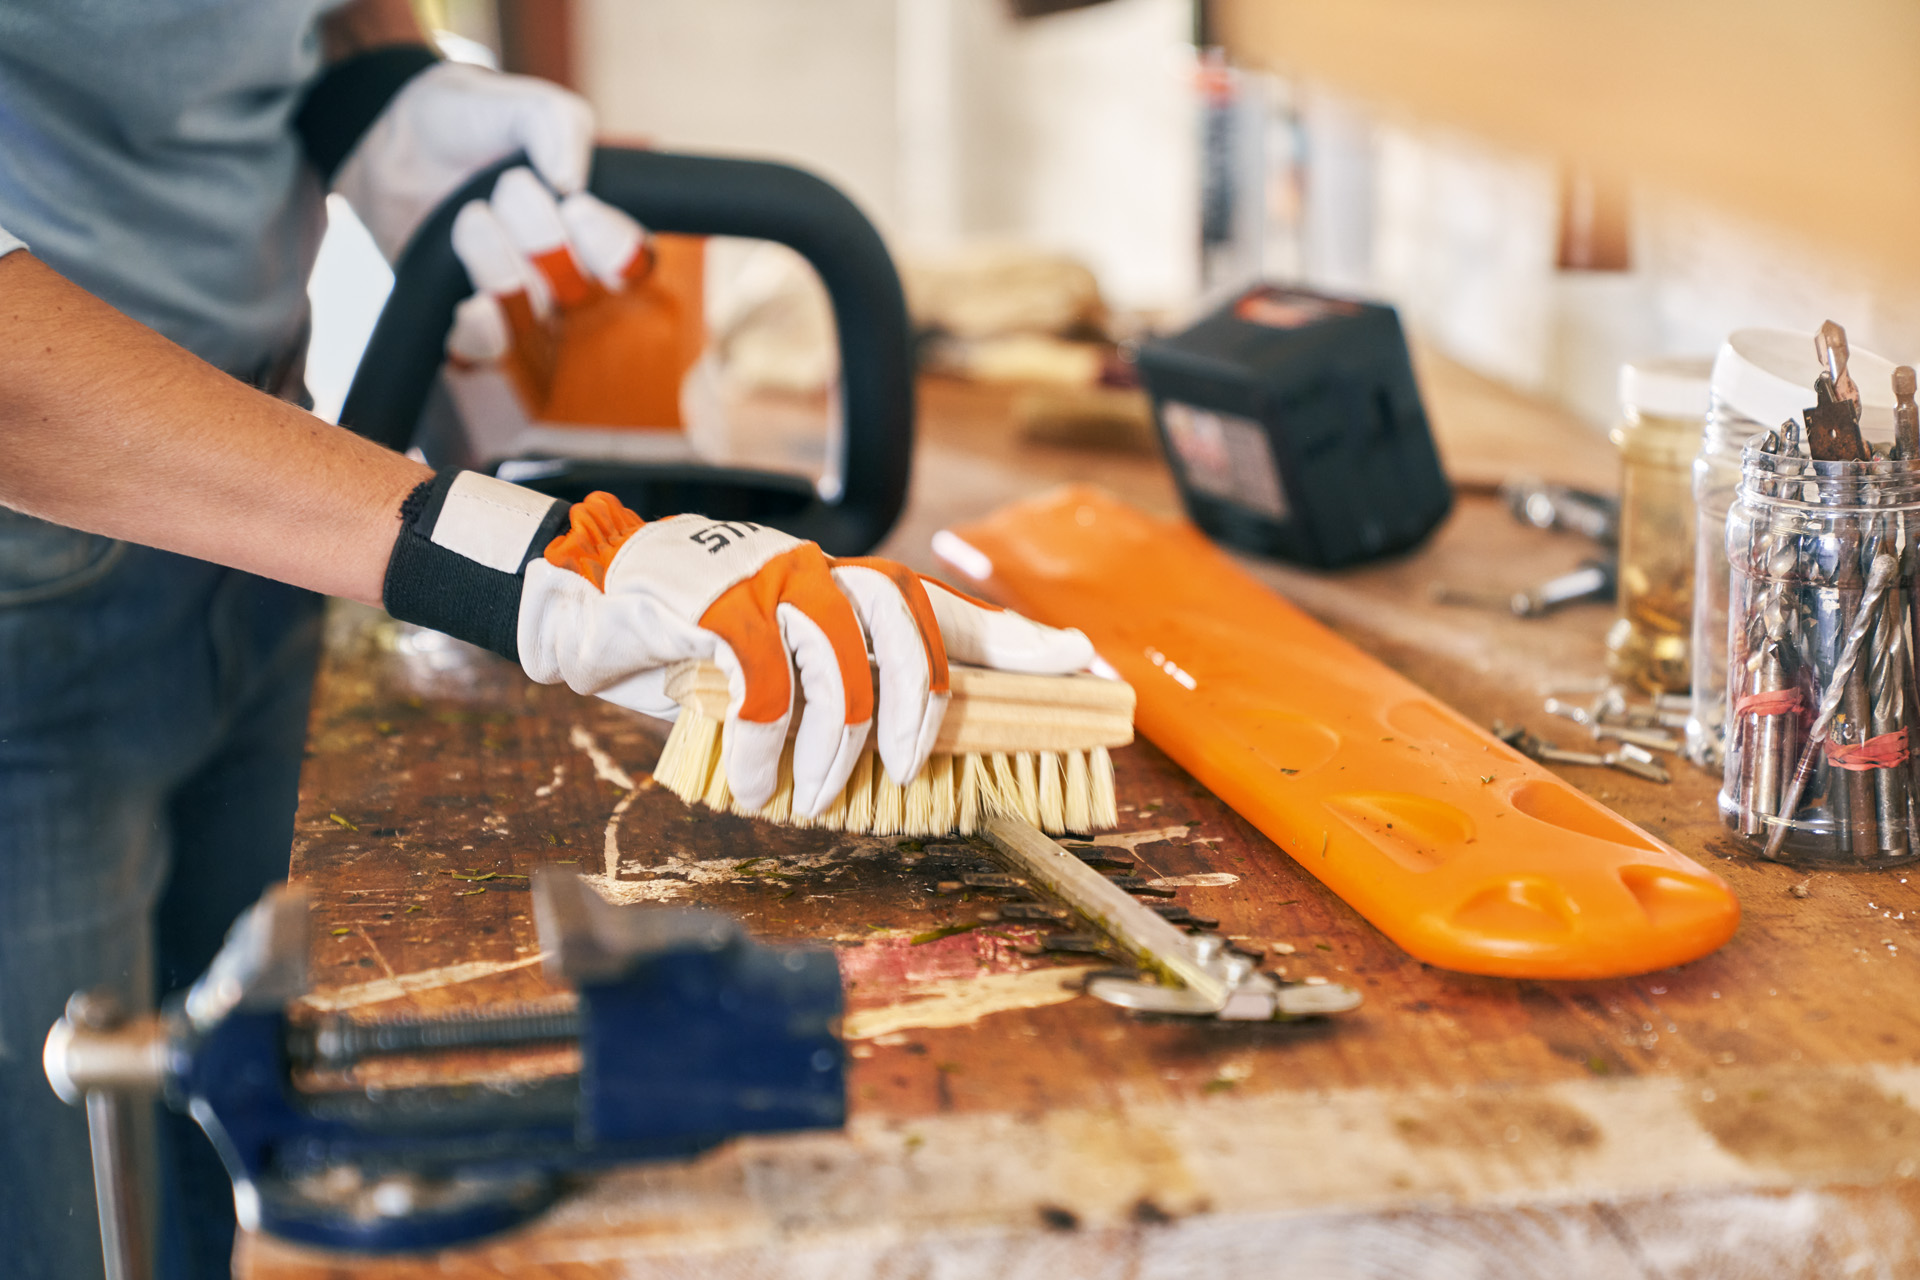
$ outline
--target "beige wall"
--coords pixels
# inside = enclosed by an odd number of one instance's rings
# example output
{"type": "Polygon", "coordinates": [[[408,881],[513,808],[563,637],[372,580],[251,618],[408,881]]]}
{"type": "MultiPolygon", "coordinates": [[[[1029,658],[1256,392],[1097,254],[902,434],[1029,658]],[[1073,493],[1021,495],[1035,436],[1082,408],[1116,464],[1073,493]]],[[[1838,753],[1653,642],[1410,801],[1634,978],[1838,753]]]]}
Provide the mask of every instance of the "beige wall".
{"type": "Polygon", "coordinates": [[[896,0],[579,0],[577,21],[579,85],[597,108],[604,133],[644,138],[663,148],[783,159],[803,163],[848,192],[884,228],[897,221],[896,0]]]}
{"type": "Polygon", "coordinates": [[[970,240],[1012,241],[1071,252],[1093,266],[1112,297],[1123,306],[1171,307],[1189,300],[1195,283],[1194,156],[1189,0],[1124,0],[1029,22],[1015,22],[999,0],[579,0],[580,80],[609,134],[641,136],[670,148],[781,158],[811,167],[852,194],[901,252],[937,251],[970,240]]]}

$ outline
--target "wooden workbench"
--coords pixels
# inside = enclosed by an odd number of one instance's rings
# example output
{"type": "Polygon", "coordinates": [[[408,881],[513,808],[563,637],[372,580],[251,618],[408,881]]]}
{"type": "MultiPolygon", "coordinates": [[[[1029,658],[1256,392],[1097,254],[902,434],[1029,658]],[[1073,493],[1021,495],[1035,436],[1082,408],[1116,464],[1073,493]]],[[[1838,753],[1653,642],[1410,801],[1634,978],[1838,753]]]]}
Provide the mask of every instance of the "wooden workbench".
{"type": "MultiPolygon", "coordinates": [[[[1028,932],[1001,924],[929,939],[944,926],[976,923],[990,902],[937,891],[941,859],[879,840],[788,831],[687,809],[648,781],[658,727],[609,706],[529,683],[503,662],[364,612],[336,613],[300,809],[294,868],[317,900],[314,1006],[373,1017],[545,996],[523,875],[552,861],[611,876],[607,891],[631,900],[705,903],[740,915],[759,934],[832,941],[848,981],[851,1119],[844,1132],[740,1140],[694,1162],[603,1175],[524,1231],[429,1258],[343,1260],[256,1238],[242,1242],[240,1271],[261,1280],[489,1276],[1388,1277],[1900,1276],[1920,1271],[1920,1047],[1919,885],[1896,873],[1808,875],[1743,859],[1716,821],[1712,781],[1682,764],[1671,787],[1591,768],[1567,776],[1730,880],[1745,906],[1741,931],[1721,952],[1686,967],[1608,983],[1521,982],[1454,975],[1414,962],[1145,742],[1119,753],[1123,845],[1160,877],[1200,876],[1177,899],[1267,949],[1278,971],[1357,985],[1367,1003],[1346,1017],[1298,1026],[1142,1021],[1075,994],[1062,960],[1027,955],[1028,932]]],[[[1332,578],[1266,566],[1258,571],[1302,605],[1478,720],[1503,717],[1570,741],[1572,727],[1540,713],[1539,684],[1599,672],[1607,609],[1591,605],[1539,623],[1428,603],[1427,582],[1510,590],[1571,566],[1589,552],[1577,540],[1518,529],[1492,500],[1468,498],[1430,546],[1404,560],[1332,578]]],[[[1172,510],[1172,488],[1150,455],[1035,448],[1012,436],[996,393],[931,384],[913,507],[888,550],[925,567],[931,530],[1056,480],[1093,480],[1153,509],[1172,510]]],[[[1604,441],[1431,363],[1422,376],[1456,475],[1527,466],[1573,476],[1609,465],[1604,441]]],[[[518,1069],[554,1070],[553,1053],[518,1069]]]]}

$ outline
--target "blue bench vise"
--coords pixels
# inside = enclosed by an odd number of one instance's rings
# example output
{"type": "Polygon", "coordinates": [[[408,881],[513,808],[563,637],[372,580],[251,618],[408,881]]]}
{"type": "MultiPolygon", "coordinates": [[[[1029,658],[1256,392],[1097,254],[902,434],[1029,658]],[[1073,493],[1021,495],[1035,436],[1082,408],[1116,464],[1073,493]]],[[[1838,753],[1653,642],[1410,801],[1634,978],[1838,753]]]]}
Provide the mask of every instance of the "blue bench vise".
{"type": "Polygon", "coordinates": [[[277,886],[237,921],[216,961],[183,998],[156,1014],[129,1021],[101,997],[78,994],[48,1036],[44,1058],[49,1079],[65,1101],[88,1108],[107,1252],[140,1237],[123,1131],[132,1100],[157,1093],[202,1124],[232,1176],[240,1224],[303,1243],[366,1252],[421,1251],[510,1228],[543,1210],[582,1171],[621,1162],[689,1157],[738,1135],[840,1127],[846,1116],[843,1049],[836,1035],[843,999],[836,960],[826,948],[758,944],[726,915],[702,910],[608,904],[571,870],[544,867],[532,879],[533,904],[548,975],[573,987],[576,1000],[457,1016],[426,1016],[365,1023],[334,1016],[316,1023],[290,1020],[287,1009],[306,991],[310,912],[302,892],[277,886]],[[385,1055],[577,1044],[579,1072],[538,1079],[397,1088],[341,1087],[354,1066],[385,1055]]]}

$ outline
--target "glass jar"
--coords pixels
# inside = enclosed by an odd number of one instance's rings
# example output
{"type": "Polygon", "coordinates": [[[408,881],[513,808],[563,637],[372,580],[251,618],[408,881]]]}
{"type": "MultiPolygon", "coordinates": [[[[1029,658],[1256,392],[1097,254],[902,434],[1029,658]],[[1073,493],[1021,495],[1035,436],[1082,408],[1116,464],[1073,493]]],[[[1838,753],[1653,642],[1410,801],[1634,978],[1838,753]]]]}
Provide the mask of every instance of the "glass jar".
{"type": "Polygon", "coordinates": [[[1693,586],[1691,622],[1691,701],[1684,731],[1686,757],[1704,768],[1718,768],[1722,761],[1726,713],[1726,647],[1728,632],[1728,597],[1727,520],[1740,482],[1742,447],[1763,430],[1759,423],[1729,408],[1716,396],[1712,399],[1692,467],[1692,491],[1695,519],[1693,586]]]}
{"type": "MultiPolygon", "coordinates": [[[[1708,414],[1693,472],[1696,524],[1692,641],[1692,691],[1685,731],[1685,754],[1698,765],[1720,771],[1727,717],[1728,561],[1726,555],[1726,519],[1740,480],[1742,447],[1754,436],[1795,418],[1815,402],[1814,383],[1821,371],[1812,334],[1770,329],[1746,329],[1731,333],[1713,362],[1708,414]]],[[[1859,386],[1863,407],[1862,430],[1871,440],[1892,437],[1892,362],[1854,345],[1849,366],[1859,386]]]]}
{"type": "Polygon", "coordinates": [[[1710,362],[1703,359],[1666,359],[1623,364],[1620,373],[1621,422],[1611,434],[1621,456],[1617,619],[1607,635],[1610,673],[1621,682],[1651,694],[1687,692],[1693,678],[1689,661],[1695,550],[1695,526],[1691,471],[1702,441],[1703,421],[1708,410],[1710,362]]]}
{"type": "Polygon", "coordinates": [[[1893,866],[1918,857],[1915,778],[1909,727],[1917,711],[1914,658],[1916,535],[1920,535],[1920,464],[1905,461],[1823,462],[1795,453],[1768,453],[1756,442],[1746,448],[1738,494],[1727,519],[1725,545],[1730,566],[1728,660],[1723,686],[1732,696],[1719,809],[1726,822],[1769,858],[1822,865],[1893,866]]]}

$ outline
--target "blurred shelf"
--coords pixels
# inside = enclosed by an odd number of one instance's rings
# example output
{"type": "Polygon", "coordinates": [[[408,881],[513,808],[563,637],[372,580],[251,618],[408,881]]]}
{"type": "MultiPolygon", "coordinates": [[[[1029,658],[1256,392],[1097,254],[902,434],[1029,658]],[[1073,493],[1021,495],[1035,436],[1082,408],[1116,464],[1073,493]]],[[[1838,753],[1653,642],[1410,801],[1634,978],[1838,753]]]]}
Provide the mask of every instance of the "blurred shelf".
{"type": "Polygon", "coordinates": [[[1452,126],[1613,177],[1642,180],[1819,242],[1876,269],[1920,279],[1920,74],[1920,7],[1909,0],[1834,0],[1818,5],[1777,0],[1571,0],[1547,5],[1536,0],[1340,0],[1213,0],[1217,33],[1236,61],[1340,89],[1390,114],[1452,126]]]}

